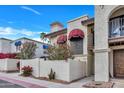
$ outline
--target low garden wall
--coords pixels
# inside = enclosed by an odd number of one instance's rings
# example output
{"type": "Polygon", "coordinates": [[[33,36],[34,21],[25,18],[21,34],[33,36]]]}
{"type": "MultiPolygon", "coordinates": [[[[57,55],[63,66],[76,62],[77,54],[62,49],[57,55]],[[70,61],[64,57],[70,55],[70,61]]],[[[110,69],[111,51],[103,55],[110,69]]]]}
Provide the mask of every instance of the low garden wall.
{"type": "Polygon", "coordinates": [[[20,60],[20,73],[22,73],[22,72],[21,68],[25,66],[29,66],[33,68],[33,70],[32,75],[36,77],[40,77],[40,61],[37,57],[37,59],[33,59],[25,60],[20,60]]]}
{"type": "Polygon", "coordinates": [[[18,60],[16,59],[11,59],[7,58],[5,59],[0,59],[0,71],[17,71],[18,70],[17,65],[18,60]]]}
{"type": "MultiPolygon", "coordinates": [[[[48,60],[44,61],[43,59],[33,59],[29,60],[20,60],[20,64],[21,68],[25,66],[31,66],[33,69],[32,75],[36,77],[47,77],[48,79],[48,74],[50,74],[51,68],[56,74],[55,79],[56,77],[56,79],[65,81],[70,82],[74,80],[76,80],[82,78],[86,76],[86,67],[85,69],[86,65],[85,62],[80,62],[69,59],[68,61],[62,60],[61,61],[59,60],[54,61],[48,60]]],[[[22,71],[19,72],[22,73],[22,71]]]]}

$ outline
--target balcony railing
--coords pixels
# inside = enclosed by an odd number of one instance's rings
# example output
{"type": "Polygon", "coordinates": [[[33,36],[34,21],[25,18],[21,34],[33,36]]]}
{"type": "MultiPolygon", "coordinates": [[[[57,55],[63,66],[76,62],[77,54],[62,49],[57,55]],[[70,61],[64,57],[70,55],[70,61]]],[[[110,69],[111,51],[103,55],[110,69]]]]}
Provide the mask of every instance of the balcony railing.
{"type": "Polygon", "coordinates": [[[124,36],[124,16],[120,17],[118,17],[113,19],[109,21],[109,38],[120,37],[124,36]]]}

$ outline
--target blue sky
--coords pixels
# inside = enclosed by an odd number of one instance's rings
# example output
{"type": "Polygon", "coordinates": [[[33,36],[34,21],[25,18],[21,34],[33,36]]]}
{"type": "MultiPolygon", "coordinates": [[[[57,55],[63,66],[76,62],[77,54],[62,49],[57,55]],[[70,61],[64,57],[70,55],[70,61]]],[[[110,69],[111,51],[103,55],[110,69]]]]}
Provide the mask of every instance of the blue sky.
{"type": "Polygon", "coordinates": [[[85,5],[60,5],[62,6],[58,5],[39,5],[15,5],[17,6],[11,5],[12,6],[8,5],[8,6],[3,5],[3,7],[1,4],[0,9],[0,37],[3,37],[11,39],[16,39],[22,37],[26,37],[37,40],[40,40],[40,34],[41,32],[45,32],[49,33],[50,31],[50,24],[55,21],[58,21],[64,24],[65,28],[66,26],[68,21],[74,18],[81,16],[85,14],[90,15],[88,16],[93,17],[94,15],[94,6],[90,5],[89,6],[85,5]]]}

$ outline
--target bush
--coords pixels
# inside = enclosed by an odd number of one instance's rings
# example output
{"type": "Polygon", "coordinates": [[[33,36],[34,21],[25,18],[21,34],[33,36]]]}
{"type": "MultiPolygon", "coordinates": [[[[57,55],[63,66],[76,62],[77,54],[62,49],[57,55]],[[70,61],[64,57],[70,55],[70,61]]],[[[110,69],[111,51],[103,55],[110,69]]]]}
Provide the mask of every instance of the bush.
{"type": "Polygon", "coordinates": [[[61,44],[63,45],[55,46],[49,46],[48,51],[48,55],[50,60],[67,60],[69,58],[73,58],[72,53],[69,46],[66,44],[61,44]]]}
{"type": "Polygon", "coordinates": [[[33,72],[32,67],[28,66],[24,66],[22,69],[23,73],[21,74],[24,76],[28,76],[32,75],[32,70],[33,72]]]}
{"type": "Polygon", "coordinates": [[[37,45],[35,43],[31,42],[25,42],[23,45],[22,49],[21,47],[21,51],[22,52],[18,53],[16,57],[20,59],[29,59],[33,58],[34,55],[35,57],[35,51],[37,47],[37,45]]]}

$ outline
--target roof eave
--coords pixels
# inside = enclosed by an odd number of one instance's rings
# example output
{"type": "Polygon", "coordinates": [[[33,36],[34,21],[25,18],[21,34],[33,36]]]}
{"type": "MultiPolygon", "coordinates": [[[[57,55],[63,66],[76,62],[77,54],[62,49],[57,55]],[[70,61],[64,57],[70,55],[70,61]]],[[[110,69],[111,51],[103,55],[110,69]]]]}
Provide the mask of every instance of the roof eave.
{"type": "Polygon", "coordinates": [[[67,33],[67,28],[54,32],[50,33],[45,35],[45,37],[48,37],[53,36],[59,33],[63,33],[61,34],[66,33],[67,33]]]}
{"type": "Polygon", "coordinates": [[[94,18],[91,18],[87,20],[80,22],[83,24],[81,25],[86,25],[87,26],[93,24],[94,24],[94,18]]]}

